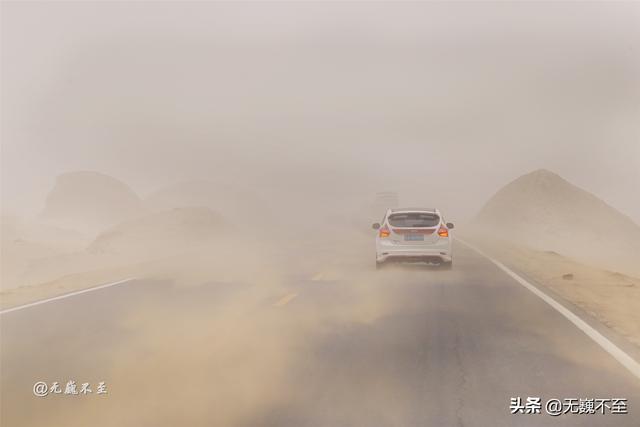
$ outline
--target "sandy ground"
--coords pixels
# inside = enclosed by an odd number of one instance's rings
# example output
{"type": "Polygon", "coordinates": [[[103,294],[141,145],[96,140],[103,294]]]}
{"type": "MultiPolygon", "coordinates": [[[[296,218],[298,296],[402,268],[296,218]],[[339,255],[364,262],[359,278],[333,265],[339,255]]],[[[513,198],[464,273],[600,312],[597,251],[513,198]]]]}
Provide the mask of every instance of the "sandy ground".
{"type": "MultiPolygon", "coordinates": [[[[164,280],[169,277],[183,284],[198,283],[211,279],[223,282],[280,283],[284,274],[291,274],[293,265],[297,275],[311,277],[317,280],[336,280],[345,278],[352,271],[346,267],[356,261],[368,265],[368,261],[373,258],[369,230],[356,230],[352,228],[344,228],[323,236],[317,236],[307,243],[300,242],[295,231],[290,237],[283,233],[277,243],[272,240],[270,235],[253,232],[220,234],[197,244],[172,246],[179,240],[171,236],[167,240],[159,243],[151,239],[143,244],[146,238],[134,239],[136,244],[143,248],[159,247],[153,250],[120,251],[116,253],[94,253],[87,251],[56,255],[39,259],[17,281],[4,280],[0,293],[0,307],[4,309],[127,278],[164,280]],[[339,243],[345,239],[358,243],[345,247],[339,243]],[[336,256],[337,250],[341,245],[340,255],[336,256]]],[[[125,241],[124,247],[134,246],[125,241]]],[[[313,230],[299,232],[305,235],[313,230]]]]}
{"type": "Polygon", "coordinates": [[[5,308],[129,277],[148,277],[166,273],[170,266],[181,265],[185,271],[199,271],[193,264],[198,264],[202,257],[209,257],[216,262],[201,262],[217,270],[217,275],[223,277],[244,277],[269,261],[269,256],[258,255],[258,250],[263,254],[269,253],[253,238],[237,233],[231,234],[233,228],[222,224],[218,216],[206,208],[189,208],[165,211],[120,224],[92,238],[32,221],[21,221],[6,217],[2,217],[2,271],[0,291],[1,306],[5,308]],[[240,247],[246,260],[242,268],[238,268],[240,260],[237,252],[240,247]]]}
{"type": "MultiPolygon", "coordinates": [[[[304,232],[284,241],[276,252],[267,245],[255,249],[260,256],[231,257],[217,261],[212,252],[185,254],[154,264],[156,280],[147,279],[13,312],[3,317],[2,390],[8,390],[2,413],[2,426],[64,425],[69,426],[265,426],[443,426],[458,425],[527,426],[558,425],[554,417],[510,416],[508,408],[509,397],[531,392],[547,396],[621,396],[640,402],[637,387],[625,369],[564,318],[475,252],[460,246],[453,271],[416,266],[395,266],[376,272],[371,255],[372,235],[341,231],[306,240],[304,232]],[[70,380],[108,383],[108,395],[34,397],[31,389],[35,381],[63,381],[70,380]]],[[[633,417],[561,417],[563,426],[633,426],[633,417]]]]}
{"type": "Polygon", "coordinates": [[[496,258],[524,273],[539,283],[548,287],[561,296],[587,312],[640,348],[640,278],[630,276],[580,263],[552,251],[540,251],[502,241],[489,241],[485,238],[481,239],[469,234],[466,238],[496,258]]]}
{"type": "MultiPolygon", "coordinates": [[[[64,255],[51,258],[52,268],[40,276],[50,278],[22,286],[3,289],[0,293],[0,308],[7,308],[130,277],[160,280],[170,277],[184,284],[199,283],[212,278],[224,282],[244,282],[268,284],[272,291],[279,292],[278,286],[295,265],[296,274],[316,280],[334,280],[353,279],[353,269],[347,267],[355,263],[366,267],[371,250],[367,231],[349,228],[314,239],[307,251],[304,243],[297,242],[298,248],[293,251],[287,245],[287,238],[276,246],[265,236],[242,237],[237,235],[218,238],[176,253],[143,260],[136,260],[132,257],[123,257],[89,254],[64,255]],[[356,243],[340,249],[340,256],[335,256],[340,243],[340,239],[348,239],[356,243]]],[[[488,244],[486,240],[465,232],[464,237],[479,245],[500,260],[516,268],[578,306],[636,345],[640,346],[640,279],[580,263],[551,251],[540,251],[504,242],[488,244]]]]}
{"type": "MultiPolygon", "coordinates": [[[[274,270],[270,263],[270,256],[257,256],[258,247],[253,251],[247,251],[243,260],[216,245],[201,245],[195,248],[173,255],[140,262],[128,262],[121,258],[108,260],[114,265],[107,267],[90,269],[85,266],[86,270],[78,272],[70,268],[71,273],[64,274],[47,281],[5,289],[0,292],[0,307],[4,309],[31,302],[127,278],[152,279],[163,279],[169,276],[178,278],[185,284],[202,280],[203,276],[209,277],[213,276],[219,281],[242,281],[260,277],[264,278],[274,276],[274,270]]],[[[74,261],[81,261],[87,255],[76,255],[74,261]]],[[[107,261],[101,260],[103,266],[107,261]]],[[[95,260],[94,265],[100,265],[95,260]]]]}

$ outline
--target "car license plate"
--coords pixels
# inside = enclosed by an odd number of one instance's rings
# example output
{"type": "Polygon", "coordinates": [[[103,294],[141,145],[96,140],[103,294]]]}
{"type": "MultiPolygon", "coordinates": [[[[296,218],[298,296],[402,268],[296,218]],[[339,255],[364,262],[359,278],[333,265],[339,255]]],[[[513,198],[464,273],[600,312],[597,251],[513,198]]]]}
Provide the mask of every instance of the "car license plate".
{"type": "Polygon", "coordinates": [[[407,234],[404,236],[405,240],[406,241],[424,241],[424,235],[420,234],[407,234]]]}

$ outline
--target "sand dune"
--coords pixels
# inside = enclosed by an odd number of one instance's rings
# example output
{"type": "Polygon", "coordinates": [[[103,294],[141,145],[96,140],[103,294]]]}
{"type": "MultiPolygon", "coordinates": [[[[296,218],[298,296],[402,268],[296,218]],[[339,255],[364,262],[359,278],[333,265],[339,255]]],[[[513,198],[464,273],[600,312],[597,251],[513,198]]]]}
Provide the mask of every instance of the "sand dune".
{"type": "Polygon", "coordinates": [[[45,206],[40,216],[41,220],[60,227],[81,231],[90,234],[94,234],[121,222],[143,214],[144,208],[141,199],[124,183],[110,176],[95,172],[84,171],[66,173],[59,176],[52,190],[46,200],[45,206]]]}
{"type": "Polygon", "coordinates": [[[518,178],[501,189],[486,203],[473,223],[473,231],[488,236],[513,242],[536,249],[549,250],[602,267],[634,275],[640,275],[640,227],[630,219],[592,194],[568,182],[556,174],[547,170],[538,170],[518,178]]]}
{"type": "Polygon", "coordinates": [[[29,219],[6,216],[2,216],[2,290],[46,282],[71,274],[115,266],[123,261],[111,256],[97,256],[86,251],[88,244],[102,231],[119,223],[143,215],[145,210],[141,200],[127,185],[109,176],[95,172],[82,171],[62,174],[57,179],[45,202],[45,207],[36,219],[29,219]]]}

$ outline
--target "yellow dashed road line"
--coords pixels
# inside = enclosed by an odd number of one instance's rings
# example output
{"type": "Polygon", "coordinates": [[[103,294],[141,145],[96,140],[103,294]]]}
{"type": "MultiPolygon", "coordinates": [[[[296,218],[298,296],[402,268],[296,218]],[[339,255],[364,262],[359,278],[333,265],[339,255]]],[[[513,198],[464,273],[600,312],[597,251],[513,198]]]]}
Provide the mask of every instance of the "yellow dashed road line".
{"type": "Polygon", "coordinates": [[[275,307],[282,307],[286,305],[290,302],[295,298],[296,298],[298,294],[296,293],[289,293],[272,305],[275,307]]]}

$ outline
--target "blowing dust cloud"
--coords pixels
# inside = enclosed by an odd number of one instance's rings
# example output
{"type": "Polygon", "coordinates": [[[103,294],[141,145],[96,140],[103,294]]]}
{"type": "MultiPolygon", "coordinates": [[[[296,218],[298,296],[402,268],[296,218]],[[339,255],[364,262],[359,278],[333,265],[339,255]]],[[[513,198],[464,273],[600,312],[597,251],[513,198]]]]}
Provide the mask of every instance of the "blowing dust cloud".
{"type": "MultiPolygon", "coordinates": [[[[469,242],[589,316],[632,348],[640,347],[640,5],[636,3],[424,3],[3,2],[1,20],[1,192],[2,426],[58,425],[163,426],[349,425],[354,426],[467,425],[514,425],[508,410],[509,398],[527,392],[560,397],[639,397],[634,377],[589,337],[463,242],[469,242]],[[376,269],[380,223],[391,235],[396,227],[385,222],[387,208],[439,208],[427,236],[452,239],[453,259],[449,270],[413,262],[376,269]],[[33,397],[34,383],[70,380],[108,383],[109,395],[72,401],[61,396],[33,397]]],[[[523,419],[544,426],[550,420],[541,416],[523,419]]]]}

